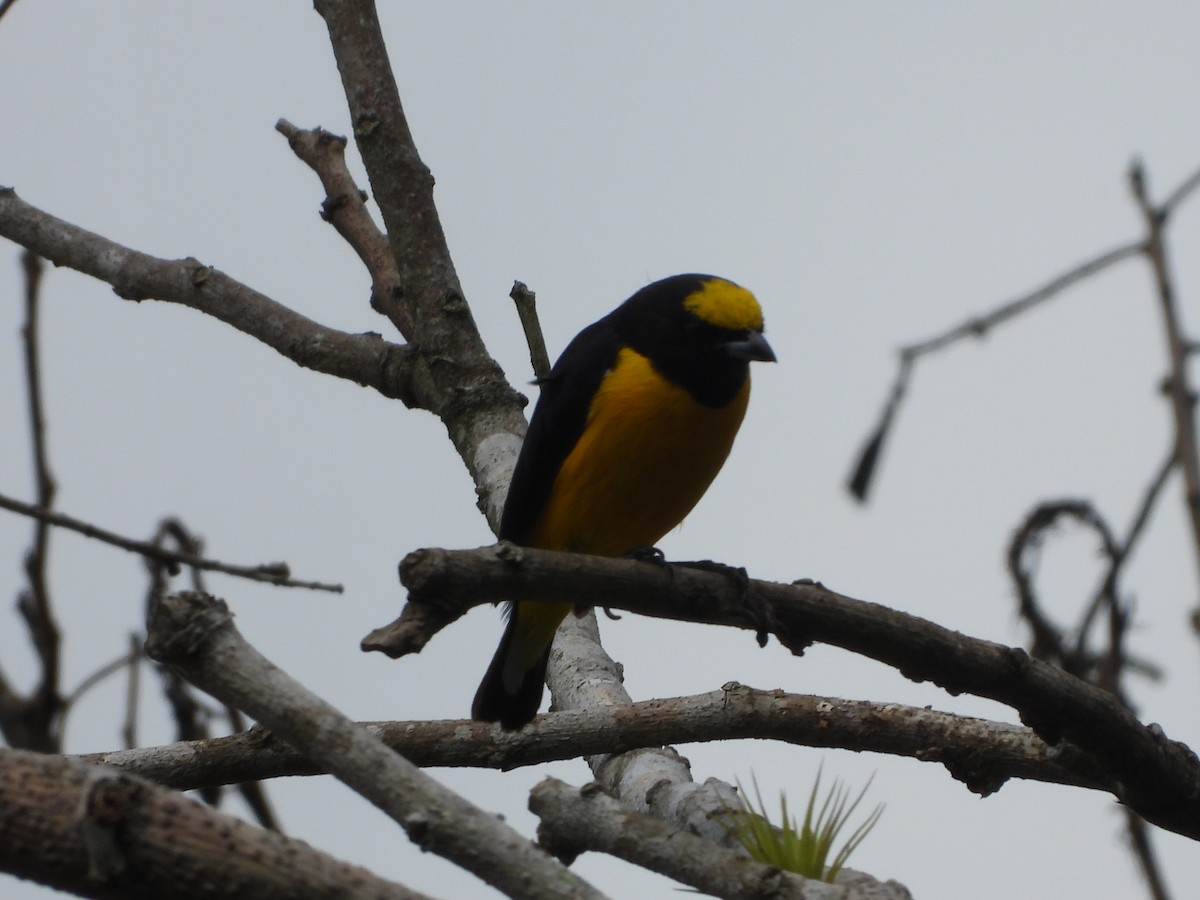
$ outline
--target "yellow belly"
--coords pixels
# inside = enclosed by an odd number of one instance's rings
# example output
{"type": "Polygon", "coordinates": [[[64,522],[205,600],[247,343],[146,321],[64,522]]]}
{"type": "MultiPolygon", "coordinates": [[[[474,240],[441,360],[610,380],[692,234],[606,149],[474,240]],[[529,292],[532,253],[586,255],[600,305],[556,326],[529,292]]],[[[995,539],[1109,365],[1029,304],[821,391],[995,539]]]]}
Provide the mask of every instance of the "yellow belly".
{"type": "MultiPolygon", "coordinates": [[[[723,465],[745,412],[749,395],[749,376],[738,395],[727,406],[715,409],[698,404],[685,390],[662,380],[645,357],[627,348],[620,351],[616,363],[595,396],[582,435],[560,469],[547,505],[527,543],[531,547],[618,556],[656,543],[691,511],[723,465]]],[[[522,604],[518,611],[523,665],[528,665],[548,645],[559,622],[571,608],[570,604],[522,604]]]]}

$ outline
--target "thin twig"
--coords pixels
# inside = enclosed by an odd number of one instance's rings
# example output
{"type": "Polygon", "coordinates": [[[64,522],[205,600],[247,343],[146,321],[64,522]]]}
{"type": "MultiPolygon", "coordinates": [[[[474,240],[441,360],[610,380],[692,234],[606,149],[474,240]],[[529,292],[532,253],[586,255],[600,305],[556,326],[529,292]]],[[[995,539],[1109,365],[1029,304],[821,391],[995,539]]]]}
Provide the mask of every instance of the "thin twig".
{"type": "MultiPolygon", "coordinates": [[[[1143,495],[1143,499],[1131,522],[1124,539],[1118,546],[1116,555],[1112,559],[1104,580],[1089,606],[1081,618],[1076,637],[1076,652],[1080,652],[1094,618],[1105,604],[1107,596],[1116,592],[1116,584],[1123,569],[1135,551],[1149,521],[1151,513],[1162,495],[1166,484],[1176,465],[1176,459],[1173,447],[1167,454],[1143,495]]],[[[1154,666],[1148,672],[1139,664],[1132,667],[1153,678],[1162,677],[1154,674],[1154,666]]]]}
{"type": "Polygon", "coordinates": [[[126,693],[125,721],[122,730],[122,737],[127,748],[137,747],[137,715],[140,697],[140,681],[141,661],[143,656],[141,635],[132,632],[129,637],[128,674],[126,693]]]}
{"type": "Polygon", "coordinates": [[[1144,248],[1143,240],[1118,246],[1102,253],[1053,278],[1035,290],[1002,304],[985,314],[972,317],[938,335],[903,346],[897,351],[898,370],[884,408],[858,454],[847,483],[848,491],[860,502],[866,502],[884,443],[893,426],[912,373],[912,367],[920,358],[966,338],[981,338],[996,327],[1054,297],[1077,282],[1142,252],[1144,248]]]}
{"type": "Polygon", "coordinates": [[[250,567],[234,565],[181,552],[171,551],[148,542],[131,539],[63,514],[45,510],[38,507],[0,494],[0,508],[45,521],[54,526],[67,529],[171,566],[187,566],[269,584],[338,593],[343,593],[343,585],[291,579],[287,563],[273,563],[250,567]]]}
{"type": "Polygon", "coordinates": [[[1196,189],[1200,186],[1200,169],[1198,169],[1172,192],[1168,196],[1159,208],[1164,217],[1169,217],[1180,204],[1196,189]]]}
{"type": "MultiPolygon", "coordinates": [[[[237,789],[244,801],[250,809],[259,825],[272,831],[282,831],[277,817],[261,780],[257,779],[249,779],[238,783],[237,789]]],[[[246,719],[235,706],[225,705],[225,711],[233,733],[238,734],[247,732],[248,727],[246,719]]]]}
{"type": "MultiPolygon", "coordinates": [[[[131,653],[128,651],[104,664],[84,678],[65,699],[64,704],[68,709],[81,700],[84,695],[109,677],[129,666],[131,662],[131,653]]],[[[137,652],[140,656],[140,645],[137,652]]]]}
{"type": "Polygon", "coordinates": [[[1140,240],[1120,245],[1096,256],[1055,277],[1033,291],[1002,304],[986,314],[971,318],[939,335],[901,347],[898,352],[901,358],[916,358],[941,349],[947,345],[966,338],[978,338],[984,336],[998,325],[1050,299],[1072,285],[1117,263],[1143,252],[1144,242],[1140,240]]]}
{"type": "Polygon", "coordinates": [[[1165,214],[1163,210],[1154,206],[1149,197],[1145,172],[1140,162],[1136,160],[1131,167],[1129,176],[1131,191],[1144,219],[1147,231],[1143,252],[1153,271],[1167,345],[1170,370],[1168,390],[1174,416],[1176,460],[1183,475],[1185,486],[1185,506],[1192,533],[1194,562],[1200,567],[1200,459],[1194,415],[1194,392],[1188,380],[1187,366],[1189,342],[1184,335],[1178,312],[1163,233],[1165,214]]]}
{"type": "MultiPolygon", "coordinates": [[[[1168,202],[1157,208],[1150,199],[1146,173],[1140,160],[1135,160],[1129,171],[1130,189],[1144,220],[1147,233],[1143,252],[1153,272],[1167,345],[1170,373],[1167,386],[1174,418],[1174,463],[1182,473],[1185,491],[1185,507],[1192,532],[1194,561],[1200,568],[1200,448],[1198,444],[1194,412],[1195,393],[1188,379],[1189,340],[1185,337],[1179,316],[1168,259],[1164,231],[1171,209],[1200,184],[1200,172],[1195,173],[1170,195],[1168,202]]],[[[1131,811],[1127,819],[1132,850],[1139,861],[1150,891],[1155,898],[1166,898],[1167,892],[1155,857],[1150,833],[1136,822],[1136,811],[1131,811]]],[[[1124,629],[1117,622],[1118,610],[1110,616],[1113,666],[1119,666],[1124,629]]],[[[1200,603],[1194,610],[1200,614],[1200,603]]]]}
{"type": "Polygon", "coordinates": [[[1131,850],[1139,863],[1151,900],[1170,900],[1170,895],[1158,861],[1150,830],[1145,821],[1134,810],[1126,808],[1125,815],[1131,850]]]}
{"type": "MultiPolygon", "coordinates": [[[[40,666],[38,683],[28,696],[21,698],[9,692],[1,727],[12,745],[45,752],[60,752],[62,745],[58,730],[61,705],[60,688],[60,656],[61,634],[52,611],[48,581],[49,526],[39,521],[35,527],[32,545],[23,563],[29,587],[18,595],[18,609],[27,626],[40,666]]],[[[47,510],[53,505],[56,488],[49,466],[41,378],[39,328],[39,292],[43,268],[41,257],[26,250],[21,256],[25,279],[25,320],[22,331],[35,487],[39,505],[47,510]]]]}
{"type": "Polygon", "coordinates": [[[524,332],[536,383],[545,379],[550,375],[551,366],[536,308],[536,294],[520,281],[515,281],[509,295],[514,302],[524,332]]]}
{"type": "MultiPolygon", "coordinates": [[[[129,667],[136,668],[136,664],[141,655],[141,643],[134,635],[134,645],[130,650],[118,657],[109,661],[85,677],[80,682],[63,701],[58,723],[58,736],[60,743],[65,743],[66,728],[69,720],[69,716],[79,701],[93,688],[104,682],[111,676],[129,667]]],[[[127,737],[130,713],[126,711],[126,726],[123,732],[127,737]]],[[[135,746],[132,742],[126,739],[127,746],[135,746]]],[[[131,689],[127,686],[127,701],[131,689]]]]}
{"type": "MultiPolygon", "coordinates": [[[[505,770],[622,751],[682,743],[759,739],[800,746],[836,748],[902,756],[945,766],[954,778],[979,795],[988,795],[1013,778],[1105,790],[1115,787],[1086,754],[1067,742],[1050,747],[1024,726],[900,704],[795,694],[730,683],[717,690],[695,695],[646,701],[619,708],[597,707],[546,713],[519,732],[499,732],[488,724],[462,720],[410,721],[362,723],[395,751],[421,767],[475,767],[505,770]]],[[[180,790],[287,776],[324,774],[324,770],[299,750],[261,728],[215,739],[84,755],[81,759],[118,768],[180,790]]]]}
{"type": "MultiPolygon", "coordinates": [[[[1081,634],[1075,646],[1068,649],[1064,629],[1055,624],[1043,610],[1035,588],[1034,577],[1038,552],[1052,529],[1064,518],[1074,520],[1091,529],[1100,538],[1102,554],[1110,561],[1109,570],[1110,575],[1119,556],[1119,547],[1107,523],[1089,501],[1069,499],[1039,503],[1013,535],[1007,554],[1007,565],[1017,591],[1019,616],[1029,625],[1032,634],[1031,655],[1055,665],[1075,676],[1091,683],[1096,683],[1097,658],[1086,646],[1085,634],[1081,634]]],[[[1115,592],[1115,580],[1108,576],[1103,583],[1112,585],[1112,590],[1100,590],[1100,602],[1115,592]]]]}

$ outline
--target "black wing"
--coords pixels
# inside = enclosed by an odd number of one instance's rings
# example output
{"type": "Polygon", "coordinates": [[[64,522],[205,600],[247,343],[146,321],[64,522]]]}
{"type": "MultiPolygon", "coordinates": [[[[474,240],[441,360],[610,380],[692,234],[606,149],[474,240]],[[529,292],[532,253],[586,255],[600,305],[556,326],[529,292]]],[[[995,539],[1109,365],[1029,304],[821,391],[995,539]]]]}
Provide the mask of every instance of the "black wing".
{"type": "Polygon", "coordinates": [[[529,539],[545,506],[560,468],[583,432],[592,400],[601,382],[615,361],[621,343],[611,314],[582,330],[567,346],[546,379],[541,382],[541,391],[512,478],[501,522],[500,537],[521,545],[529,539]]]}

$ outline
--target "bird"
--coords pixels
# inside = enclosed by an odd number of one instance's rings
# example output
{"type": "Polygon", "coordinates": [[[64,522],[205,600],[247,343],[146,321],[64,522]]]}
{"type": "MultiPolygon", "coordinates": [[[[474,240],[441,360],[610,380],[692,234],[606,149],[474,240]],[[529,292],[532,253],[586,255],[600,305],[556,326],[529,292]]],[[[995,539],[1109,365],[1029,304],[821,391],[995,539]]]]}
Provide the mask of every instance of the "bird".
{"type": "MultiPolygon", "coordinates": [[[[765,336],[762,309],[754,294],[730,280],[707,274],[680,274],[650,283],[572,339],[547,376],[537,382],[541,392],[515,465],[501,519],[499,538],[525,547],[619,557],[647,551],[685,518],[708,488],[728,456],[747,407],[750,389],[749,362],[777,359],[765,336]]],[[[554,633],[574,605],[566,598],[561,602],[510,602],[503,636],[473,701],[471,718],[518,731],[538,714],[554,633]]]]}

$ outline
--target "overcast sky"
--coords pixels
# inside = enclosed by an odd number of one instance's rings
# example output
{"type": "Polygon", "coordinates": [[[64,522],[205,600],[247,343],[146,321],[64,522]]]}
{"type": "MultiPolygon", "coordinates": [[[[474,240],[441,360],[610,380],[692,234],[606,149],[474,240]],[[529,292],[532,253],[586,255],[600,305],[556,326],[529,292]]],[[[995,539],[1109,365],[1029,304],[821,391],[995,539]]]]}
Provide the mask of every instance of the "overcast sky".
{"type": "MultiPolygon", "coordinates": [[[[536,290],[551,352],[650,279],[685,271],[713,271],[758,294],[779,365],[757,367],[749,415],[726,469],[686,524],[661,543],[669,557],[725,559],[769,580],[808,578],[996,642],[1024,641],[1002,564],[1009,535],[1043,498],[1086,497],[1122,531],[1170,442],[1169,412],[1157,389],[1167,364],[1147,267],[1136,259],[1065,294],[1038,313],[920,365],[869,507],[851,504],[843,480],[890,384],[898,345],[933,334],[1140,233],[1124,174],[1139,155],[1160,198],[1200,165],[1200,9],[1194,3],[816,4],[475,4],[385,4],[384,31],[416,143],[438,181],[436,196],[455,262],[486,342],[513,382],[529,393],[529,359],[506,293],[516,277],[536,290]]],[[[45,388],[61,510],[140,538],[165,514],[181,515],[217,557],[247,564],[286,559],[298,577],[345,582],[345,596],[311,595],[211,577],[245,634],[273,660],[357,719],[462,718],[501,631],[498,612],[481,608],[438,636],[420,656],[395,662],[357,650],[361,636],[399,611],[396,561],[417,546],[471,547],[491,541],[465,470],[435,419],[348,383],[301,370],[261,344],[189,309],[120,300],[105,286],[63,269],[44,280],[45,388]]],[[[319,217],[320,184],[272,128],[278,118],[346,134],[348,118],[322,21],[305,3],[21,2],[0,21],[0,179],[32,204],[137,249],[168,258],[195,256],[333,328],[397,335],[368,307],[368,278],[351,251],[319,217]]],[[[981,801],[934,764],[753,743],[682,747],[698,778],[757,779],[766,795],[804,796],[818,766],[857,785],[876,772],[868,799],[888,808],[851,865],[905,883],[920,900],[1144,896],[1110,796],[1017,782],[981,801]]],[[[635,699],[705,692],[734,679],[757,687],[922,705],[1015,721],[1011,709],[908,682],[891,669],[827,647],[795,659],[775,643],[760,651],[748,633],[627,617],[602,627],[635,699]]],[[[1198,589],[1176,482],[1123,584],[1138,612],[1131,650],[1164,666],[1166,681],[1130,684],[1143,718],[1197,748],[1197,642],[1185,625],[1198,589]]],[[[330,779],[295,779],[269,785],[286,829],[317,846],[440,897],[496,897],[474,878],[410,847],[400,829],[330,779]]],[[[65,633],[68,686],[119,654],[140,618],[145,579],[139,560],[73,535],[54,536],[52,588],[65,633]]],[[[19,342],[21,280],[17,248],[0,244],[0,493],[32,497],[19,342]]],[[[434,775],[532,835],[524,796],[547,773],[578,784],[590,777],[581,762],[501,773],[435,771],[434,775]]],[[[0,514],[0,661],[24,685],[34,676],[26,639],[13,608],[31,525],[0,514]]],[[[1045,551],[1041,587],[1056,613],[1070,620],[1100,572],[1093,541],[1068,531],[1045,551]]],[[[122,683],[93,692],[68,722],[70,751],[118,747],[122,683]]],[[[1172,264],[1186,321],[1200,286],[1200,197],[1171,224],[1172,264]]],[[[577,868],[616,897],[677,898],[675,884],[589,854],[577,868]]],[[[1155,835],[1177,897],[1200,881],[1200,857],[1192,841],[1155,835]]],[[[171,728],[148,690],[140,742],[167,742],[171,728]]],[[[0,893],[18,899],[51,893],[0,875],[0,893]]]]}

